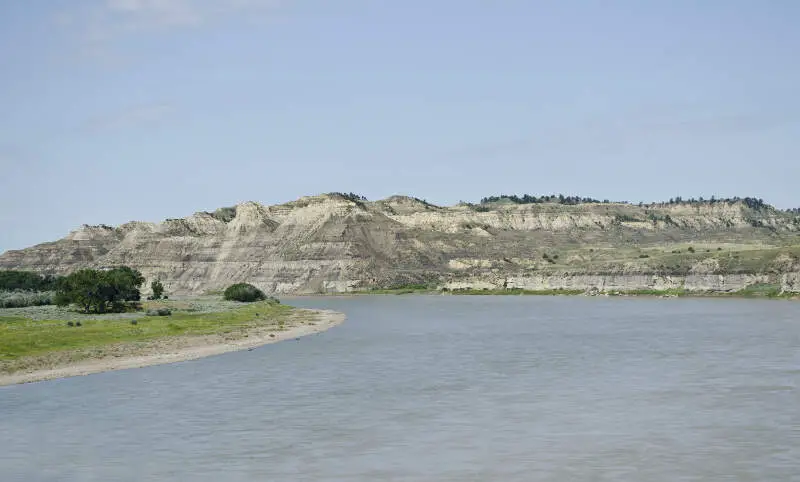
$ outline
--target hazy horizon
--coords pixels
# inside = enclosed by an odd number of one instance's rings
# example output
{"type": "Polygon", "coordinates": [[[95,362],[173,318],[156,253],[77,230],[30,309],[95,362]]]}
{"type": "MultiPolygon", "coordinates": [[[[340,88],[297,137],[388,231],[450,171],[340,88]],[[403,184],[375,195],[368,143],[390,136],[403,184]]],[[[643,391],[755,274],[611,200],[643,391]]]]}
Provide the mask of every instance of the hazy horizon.
{"type": "Polygon", "coordinates": [[[499,194],[559,194],[634,202],[664,202],[673,197],[758,197],[780,209],[800,207],[800,100],[799,96],[800,3],[782,0],[764,2],[618,1],[614,3],[576,0],[546,4],[513,0],[502,4],[449,0],[382,3],[354,0],[331,3],[308,0],[55,0],[48,2],[4,2],[0,12],[0,62],[6,75],[0,76],[0,201],[0,252],[58,239],[82,224],[118,225],[132,220],[159,221],[247,201],[276,204],[330,191],[355,192],[374,200],[402,193],[445,206],[499,194]]]}

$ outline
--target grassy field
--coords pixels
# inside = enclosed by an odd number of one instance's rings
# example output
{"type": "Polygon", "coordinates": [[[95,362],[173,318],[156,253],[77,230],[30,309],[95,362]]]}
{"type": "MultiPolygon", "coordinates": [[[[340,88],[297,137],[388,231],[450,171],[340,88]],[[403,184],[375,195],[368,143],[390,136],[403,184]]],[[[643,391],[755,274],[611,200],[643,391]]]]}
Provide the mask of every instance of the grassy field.
{"type": "Polygon", "coordinates": [[[291,307],[275,303],[263,302],[248,304],[235,304],[228,302],[215,303],[211,301],[191,302],[182,301],[146,302],[145,309],[168,307],[172,310],[172,316],[145,316],[144,312],[100,315],[85,315],[54,307],[41,307],[36,317],[34,308],[15,310],[0,310],[0,372],[10,372],[38,365],[37,357],[62,352],[71,361],[130,351],[138,344],[151,342],[162,339],[186,336],[221,335],[237,338],[245,336],[248,329],[259,327],[280,331],[299,322],[307,322],[291,307]],[[42,312],[50,316],[46,319],[42,319],[42,312]],[[75,326],[79,321],[82,326],[75,326]]]}

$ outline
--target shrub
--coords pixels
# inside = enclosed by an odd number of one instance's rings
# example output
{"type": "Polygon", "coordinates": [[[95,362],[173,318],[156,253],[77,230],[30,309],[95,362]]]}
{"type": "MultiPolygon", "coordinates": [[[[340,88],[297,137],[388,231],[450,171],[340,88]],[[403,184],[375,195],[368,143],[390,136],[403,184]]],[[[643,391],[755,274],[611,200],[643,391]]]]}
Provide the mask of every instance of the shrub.
{"type": "Polygon", "coordinates": [[[40,306],[53,304],[54,293],[50,292],[9,291],[0,291],[0,308],[18,308],[32,306],[40,306]]]}
{"type": "Polygon", "coordinates": [[[146,312],[146,316],[169,316],[172,314],[171,309],[164,307],[156,309],[151,309],[146,312]]]}
{"type": "Polygon", "coordinates": [[[214,218],[225,223],[228,223],[234,219],[236,215],[236,207],[224,207],[218,209],[214,212],[209,214],[214,218]]]}
{"type": "Polygon", "coordinates": [[[264,292],[252,285],[247,283],[239,283],[230,286],[224,291],[223,296],[225,300],[244,302],[252,302],[265,300],[267,298],[264,292]]]}
{"type": "Polygon", "coordinates": [[[695,253],[695,248],[690,246],[688,249],[688,252],[693,253],[695,253]]]}

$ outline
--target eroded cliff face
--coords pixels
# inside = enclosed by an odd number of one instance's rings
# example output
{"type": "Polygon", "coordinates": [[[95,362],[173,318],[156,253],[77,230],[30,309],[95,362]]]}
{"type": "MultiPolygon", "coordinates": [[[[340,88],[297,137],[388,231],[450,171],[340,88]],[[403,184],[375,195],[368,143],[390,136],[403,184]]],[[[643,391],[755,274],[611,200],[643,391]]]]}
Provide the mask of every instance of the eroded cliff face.
{"type": "Polygon", "coordinates": [[[270,292],[289,293],[341,292],[422,282],[449,288],[488,288],[633,290],[680,288],[702,291],[732,291],[757,283],[779,283],[785,290],[800,291],[799,243],[800,217],[770,209],[754,210],[739,203],[639,206],[616,204],[584,204],[573,206],[554,204],[504,204],[439,207],[403,195],[369,203],[336,195],[321,195],[269,207],[254,202],[158,223],[131,222],[120,226],[83,226],[60,240],[0,255],[0,269],[25,269],[61,274],[83,267],[133,266],[150,279],[160,278],[171,293],[189,294],[222,289],[234,282],[248,281],[270,292]]]}

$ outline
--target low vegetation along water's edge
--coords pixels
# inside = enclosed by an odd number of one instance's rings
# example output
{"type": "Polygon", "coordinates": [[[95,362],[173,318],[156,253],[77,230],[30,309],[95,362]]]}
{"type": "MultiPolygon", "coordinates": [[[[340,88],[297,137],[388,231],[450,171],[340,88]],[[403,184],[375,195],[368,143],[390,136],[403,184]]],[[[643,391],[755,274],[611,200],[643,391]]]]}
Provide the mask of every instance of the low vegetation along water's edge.
{"type": "Polygon", "coordinates": [[[181,361],[259,346],[264,344],[298,337],[323,331],[342,322],[345,315],[329,311],[300,309],[270,301],[251,303],[226,302],[207,299],[148,301],[144,306],[148,312],[169,309],[168,316],[146,316],[143,312],[90,315],[52,306],[0,310],[0,385],[4,385],[93,373],[110,370],[181,361]]]}
{"type": "Polygon", "coordinates": [[[786,292],[781,291],[780,285],[763,283],[751,285],[741,290],[728,292],[688,290],[682,288],[666,289],[609,290],[559,289],[531,290],[515,288],[501,289],[479,288],[455,289],[451,290],[417,285],[402,286],[382,289],[374,289],[353,291],[346,294],[365,295],[393,295],[416,294],[469,295],[485,296],[490,295],[503,296],[525,295],[536,296],[632,296],[657,297],[705,297],[730,298],[800,299],[800,293],[786,292]]]}

